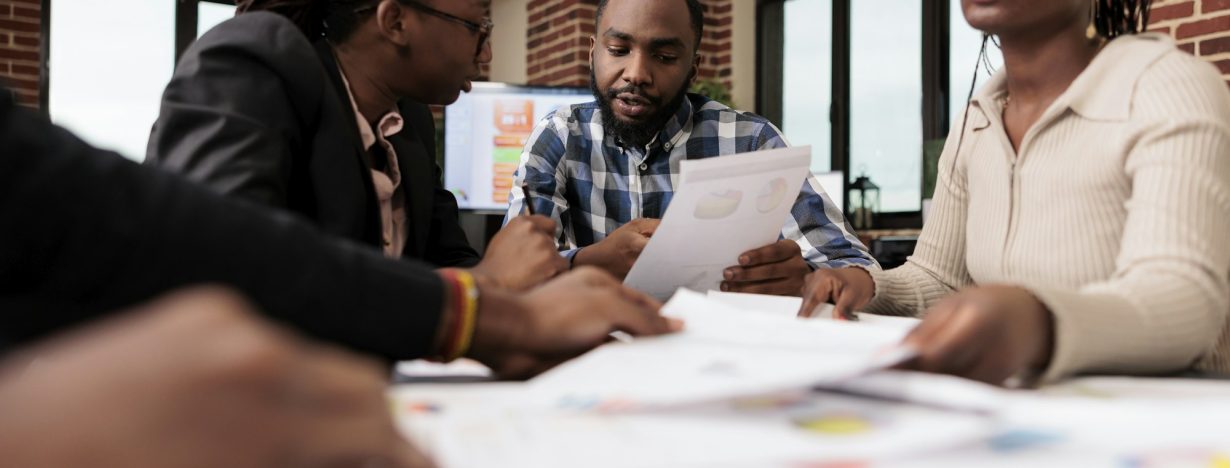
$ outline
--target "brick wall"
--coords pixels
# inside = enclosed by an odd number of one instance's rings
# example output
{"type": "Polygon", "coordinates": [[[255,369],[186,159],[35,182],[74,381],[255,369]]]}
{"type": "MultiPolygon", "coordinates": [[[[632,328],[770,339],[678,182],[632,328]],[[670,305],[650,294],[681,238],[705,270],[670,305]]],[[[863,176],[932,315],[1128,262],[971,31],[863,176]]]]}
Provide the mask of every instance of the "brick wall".
{"type": "Polygon", "coordinates": [[[1230,0],[1160,0],[1153,3],[1150,25],[1151,30],[1166,33],[1174,37],[1180,48],[1216,65],[1230,84],[1230,0]]]}
{"type": "Polygon", "coordinates": [[[21,104],[36,108],[40,106],[41,48],[41,7],[40,0],[0,0],[0,74],[5,86],[15,91],[21,104]]]}
{"type": "MultiPolygon", "coordinates": [[[[589,61],[590,37],[595,35],[595,19],[597,0],[530,0],[528,4],[527,41],[527,75],[529,84],[559,86],[587,86],[589,79],[589,61]]],[[[705,32],[700,49],[703,60],[699,76],[724,81],[729,87],[732,73],[731,45],[733,16],[732,0],[701,0],[706,8],[705,32]]]]}

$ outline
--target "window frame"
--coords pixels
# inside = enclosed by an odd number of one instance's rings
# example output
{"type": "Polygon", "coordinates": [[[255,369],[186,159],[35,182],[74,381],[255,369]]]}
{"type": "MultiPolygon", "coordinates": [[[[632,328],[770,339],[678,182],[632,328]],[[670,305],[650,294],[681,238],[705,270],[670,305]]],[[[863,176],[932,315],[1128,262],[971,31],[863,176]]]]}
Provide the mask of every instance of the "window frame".
{"type": "Polygon", "coordinates": [[[175,63],[177,64],[185,51],[199,35],[198,24],[200,3],[210,3],[235,6],[234,0],[176,0],[175,21],[175,63]]]}
{"type": "Polygon", "coordinates": [[[40,73],[39,82],[39,101],[40,113],[50,121],[50,102],[49,98],[50,88],[50,67],[51,45],[51,16],[52,0],[43,0],[41,5],[40,20],[40,26],[41,52],[39,62],[40,73]]]}
{"type": "MultiPolygon", "coordinates": [[[[948,97],[950,93],[949,60],[950,33],[949,1],[923,1],[922,22],[922,49],[919,57],[922,62],[922,134],[917,157],[923,159],[922,142],[946,137],[953,110],[948,109],[948,97]]],[[[830,170],[847,173],[843,189],[847,205],[841,208],[849,213],[850,119],[851,26],[851,0],[832,0],[832,82],[830,116],[831,129],[830,170]]],[[[757,77],[756,112],[779,124],[782,118],[784,39],[784,6],[787,1],[813,1],[809,0],[757,0],[757,77]]],[[[874,222],[876,229],[920,228],[922,224],[921,211],[879,212],[874,222]]],[[[922,186],[925,170],[920,172],[918,184],[922,186]]]]}

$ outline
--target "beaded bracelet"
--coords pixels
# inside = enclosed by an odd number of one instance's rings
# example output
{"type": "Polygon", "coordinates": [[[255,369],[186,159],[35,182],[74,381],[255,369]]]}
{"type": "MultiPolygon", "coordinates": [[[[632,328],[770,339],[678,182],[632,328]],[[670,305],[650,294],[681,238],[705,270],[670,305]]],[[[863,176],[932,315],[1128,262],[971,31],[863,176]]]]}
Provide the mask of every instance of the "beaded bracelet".
{"type": "Polygon", "coordinates": [[[441,354],[445,363],[462,357],[468,352],[475,329],[479,295],[473,275],[467,271],[454,269],[439,270],[448,285],[453,307],[451,311],[454,319],[441,354]]]}

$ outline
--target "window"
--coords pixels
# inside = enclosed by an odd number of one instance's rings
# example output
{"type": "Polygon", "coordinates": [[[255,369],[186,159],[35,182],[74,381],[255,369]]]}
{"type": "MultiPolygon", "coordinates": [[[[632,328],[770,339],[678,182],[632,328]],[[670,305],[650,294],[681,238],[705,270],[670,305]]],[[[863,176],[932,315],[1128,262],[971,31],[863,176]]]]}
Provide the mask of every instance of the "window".
{"type": "Polygon", "coordinates": [[[797,0],[786,2],[784,6],[784,59],[782,65],[782,84],[781,123],[783,131],[792,145],[799,146],[810,145],[812,149],[812,171],[825,172],[831,170],[831,131],[830,114],[832,90],[832,2],[828,0],[797,0]]]}
{"type": "MultiPolygon", "coordinates": [[[[958,0],[757,0],[758,60],[757,112],[780,124],[788,139],[796,145],[812,144],[815,170],[845,171],[850,182],[864,173],[880,187],[881,213],[874,225],[883,228],[921,227],[921,200],[925,174],[935,175],[931,166],[950,125],[964,107],[973,68],[981,43],[981,33],[966,25],[958,0]]],[[[988,52],[993,67],[1003,62],[993,45],[988,52]]],[[[978,84],[984,84],[988,75],[982,71],[978,84]]]]}
{"type": "Polygon", "coordinates": [[[196,36],[198,37],[211,29],[218,24],[235,16],[235,6],[228,3],[218,3],[207,1],[200,1],[197,6],[197,23],[196,36]]]}
{"type": "Polygon", "coordinates": [[[849,98],[850,120],[850,144],[847,176],[850,181],[865,174],[880,187],[880,211],[885,212],[911,212],[920,210],[922,151],[922,3],[918,0],[859,0],[851,2],[850,19],[850,91],[849,98]]]}
{"type": "MultiPolygon", "coordinates": [[[[950,80],[949,109],[955,126],[959,126],[962,111],[965,107],[982,41],[982,33],[968,25],[965,20],[959,0],[950,0],[950,65],[949,74],[950,80]]],[[[988,43],[987,50],[988,60],[994,70],[999,70],[1003,62],[1001,51],[992,43],[988,43]]],[[[976,89],[987,82],[989,76],[980,64],[978,68],[978,81],[976,89]]]]}
{"type": "Polygon", "coordinates": [[[56,0],[50,18],[50,41],[48,106],[52,121],[72,131],[94,145],[116,151],[133,160],[143,160],[151,126],[158,114],[161,93],[173,71],[175,2],[151,2],[147,0],[56,0]]]}

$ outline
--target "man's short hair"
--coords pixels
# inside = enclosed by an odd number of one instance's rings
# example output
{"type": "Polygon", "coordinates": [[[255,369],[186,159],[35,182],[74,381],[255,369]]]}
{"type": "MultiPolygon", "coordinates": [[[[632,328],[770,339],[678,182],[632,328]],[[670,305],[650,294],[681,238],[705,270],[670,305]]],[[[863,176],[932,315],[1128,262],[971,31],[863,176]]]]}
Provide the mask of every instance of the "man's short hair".
{"type": "MultiPolygon", "coordinates": [[[[685,0],[689,12],[693,30],[695,34],[695,39],[694,48],[699,49],[700,44],[703,36],[704,22],[704,8],[699,0],[685,0]]],[[[600,23],[605,9],[609,0],[600,0],[598,4],[596,15],[596,24],[600,23]]]]}

